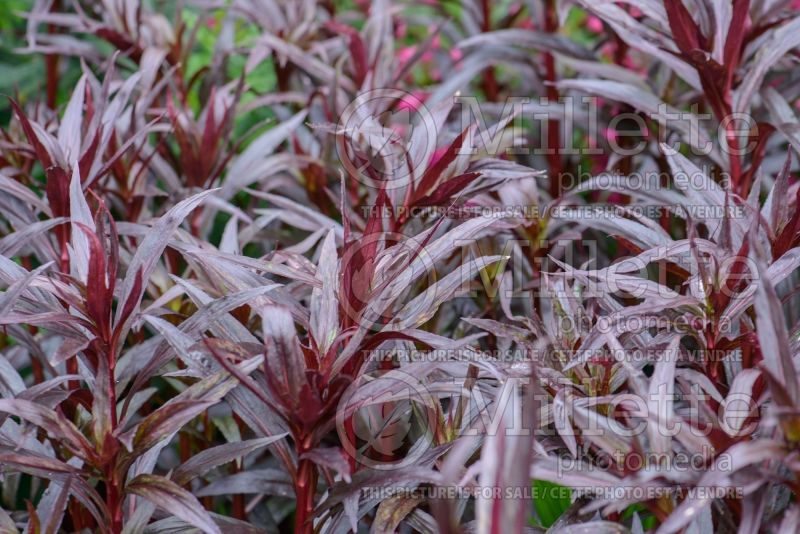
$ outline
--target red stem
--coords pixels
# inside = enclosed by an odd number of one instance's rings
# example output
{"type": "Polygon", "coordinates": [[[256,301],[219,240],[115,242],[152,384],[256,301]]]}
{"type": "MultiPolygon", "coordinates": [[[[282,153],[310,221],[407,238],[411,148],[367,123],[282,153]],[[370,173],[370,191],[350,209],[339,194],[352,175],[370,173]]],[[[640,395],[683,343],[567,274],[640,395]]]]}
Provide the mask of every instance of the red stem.
{"type": "Polygon", "coordinates": [[[742,170],[741,159],[739,153],[739,142],[736,136],[732,122],[728,121],[726,125],[726,129],[727,145],[729,153],[729,158],[731,170],[731,185],[733,190],[737,191],[740,196],[746,198],[748,193],[749,183],[742,183],[742,170]]]}
{"type": "MultiPolygon", "coordinates": [[[[548,130],[546,142],[544,146],[550,174],[550,194],[553,199],[558,198],[562,192],[562,164],[560,152],[560,121],[549,118],[547,122],[548,130]]],[[[556,78],[555,57],[550,53],[544,53],[546,95],[551,106],[559,101],[559,92],[555,86],[556,78]]],[[[549,33],[555,33],[559,30],[555,0],[546,0],[545,11],[544,30],[549,33]]]]}
{"type": "MultiPolygon", "coordinates": [[[[107,504],[111,518],[111,531],[115,534],[121,533],[123,528],[123,510],[124,498],[120,480],[116,471],[118,450],[115,446],[114,451],[106,465],[107,504]]],[[[107,354],[108,374],[107,393],[109,401],[109,418],[111,423],[110,436],[106,436],[106,443],[116,444],[115,437],[118,425],[116,402],[116,387],[115,376],[116,358],[115,347],[106,340],[107,354]]]]}
{"type": "Polygon", "coordinates": [[[123,529],[123,501],[121,487],[115,469],[115,460],[108,463],[106,471],[106,502],[110,515],[111,523],[110,527],[113,534],[120,534],[123,529]]]}
{"type": "MultiPolygon", "coordinates": [[[[57,95],[59,74],[58,71],[59,55],[55,54],[49,54],[45,56],[46,82],[46,103],[49,109],[55,109],[57,104],[57,95]]],[[[55,0],[52,5],[50,11],[54,12],[58,10],[60,2],[59,0],[55,0]]],[[[57,32],[57,27],[51,23],[48,27],[48,33],[53,34],[57,32]]]]}
{"type": "Polygon", "coordinates": [[[313,524],[312,520],[314,505],[314,497],[318,474],[315,466],[313,462],[309,460],[300,460],[295,481],[296,504],[295,521],[295,526],[294,530],[295,534],[313,534],[313,524]]]}
{"type": "MultiPolygon", "coordinates": [[[[488,101],[496,101],[498,97],[498,85],[494,73],[494,68],[490,65],[484,72],[484,77],[483,84],[485,95],[488,101]]],[[[490,19],[491,13],[489,0],[482,0],[481,5],[483,18],[482,31],[487,32],[491,31],[491,21],[490,19]]]]}

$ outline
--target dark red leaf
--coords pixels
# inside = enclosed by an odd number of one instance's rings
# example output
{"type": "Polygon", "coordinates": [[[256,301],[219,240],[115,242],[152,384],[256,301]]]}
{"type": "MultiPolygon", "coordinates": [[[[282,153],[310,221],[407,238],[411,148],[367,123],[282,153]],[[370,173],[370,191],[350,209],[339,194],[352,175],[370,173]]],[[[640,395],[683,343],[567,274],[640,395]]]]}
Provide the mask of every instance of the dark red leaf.
{"type": "Polygon", "coordinates": [[[53,161],[46,149],[39,140],[31,125],[29,120],[16,101],[10,98],[9,101],[22,126],[24,132],[29,142],[33,147],[40,163],[45,169],[47,169],[53,166],[53,161]]]}
{"type": "Polygon", "coordinates": [[[482,174],[478,172],[470,172],[452,178],[443,183],[431,194],[418,200],[414,205],[418,207],[439,206],[448,201],[451,197],[464,189],[482,174]]]}
{"type": "Polygon", "coordinates": [[[414,194],[411,203],[412,205],[432,188],[446,169],[456,158],[459,152],[463,148],[464,141],[472,127],[468,125],[451,144],[443,155],[431,166],[424,173],[414,194]]]}
{"type": "Polygon", "coordinates": [[[700,29],[694,21],[691,15],[684,5],[682,0],[666,0],[664,4],[673,37],[681,52],[688,55],[694,50],[701,49],[701,40],[703,37],[700,29]]]}

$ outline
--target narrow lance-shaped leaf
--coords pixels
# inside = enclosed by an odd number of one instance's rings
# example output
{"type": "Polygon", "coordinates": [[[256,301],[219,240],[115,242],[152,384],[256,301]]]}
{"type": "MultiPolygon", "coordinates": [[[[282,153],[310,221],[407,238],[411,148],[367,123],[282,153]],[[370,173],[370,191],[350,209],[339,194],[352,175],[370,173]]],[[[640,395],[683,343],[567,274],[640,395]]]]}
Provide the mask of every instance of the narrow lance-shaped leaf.
{"type": "Polygon", "coordinates": [[[227,463],[256,451],[280,439],[284,438],[287,434],[229,443],[207,449],[195,455],[187,461],[178,466],[173,473],[171,479],[177,484],[182,486],[195,478],[203,475],[217,466],[227,463]]]}
{"type": "Polygon", "coordinates": [[[759,279],[756,291],[754,304],[756,315],[756,324],[759,343],[765,364],[771,373],[780,380],[794,403],[799,401],[798,381],[789,346],[789,339],[782,306],[763,263],[757,262],[759,279]]]}
{"type": "MultiPolygon", "coordinates": [[[[127,272],[120,289],[120,301],[126,303],[133,302],[132,316],[138,308],[142,290],[137,279],[147,281],[172,235],[186,216],[198,206],[202,201],[217,190],[207,190],[182,201],[171,209],[153,225],[142,242],[137,248],[136,252],[129,265],[127,272]]],[[[118,307],[115,317],[115,328],[120,329],[120,324],[123,314],[123,307],[118,307]]],[[[130,320],[130,316],[126,321],[130,320]]]]}
{"type": "Polygon", "coordinates": [[[206,534],[222,534],[222,532],[195,496],[168,479],[160,476],[143,474],[136,477],[126,485],[126,492],[140,496],[153,503],[166,512],[175,516],[200,529],[206,534]]]}

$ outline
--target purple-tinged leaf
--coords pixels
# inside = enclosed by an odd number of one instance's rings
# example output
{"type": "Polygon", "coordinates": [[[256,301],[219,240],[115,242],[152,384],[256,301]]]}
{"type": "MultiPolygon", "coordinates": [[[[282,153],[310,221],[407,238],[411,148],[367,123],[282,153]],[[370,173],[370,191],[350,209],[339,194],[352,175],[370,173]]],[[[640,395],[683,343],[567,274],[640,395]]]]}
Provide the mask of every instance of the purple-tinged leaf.
{"type": "Polygon", "coordinates": [[[339,283],[339,276],[338,259],[335,242],[335,232],[331,229],[321,247],[317,273],[321,286],[313,288],[311,297],[310,314],[310,327],[320,353],[324,355],[339,333],[338,303],[337,290],[339,283]]]}
{"type": "Polygon", "coordinates": [[[317,465],[333,470],[340,475],[343,480],[349,483],[351,480],[351,468],[349,462],[349,458],[343,449],[336,447],[319,447],[303,453],[300,459],[308,459],[312,461],[317,465]]]}
{"type": "Polygon", "coordinates": [[[758,270],[758,284],[755,294],[754,305],[756,316],[756,327],[760,348],[766,367],[783,385],[794,403],[800,402],[800,392],[798,381],[789,346],[789,338],[781,302],[770,279],[767,270],[762,262],[757,262],[758,270]]]}
{"type": "MultiPolygon", "coordinates": [[[[171,209],[153,225],[142,242],[137,248],[135,254],[129,263],[127,273],[120,288],[120,301],[126,303],[125,308],[129,307],[128,302],[133,302],[132,309],[128,312],[128,316],[134,313],[138,308],[142,290],[138,286],[137,279],[148,280],[154,268],[172,235],[184,219],[207,197],[217,190],[207,190],[182,201],[171,209]]],[[[118,307],[115,317],[115,328],[120,329],[123,321],[123,307],[118,307]]]]}
{"type": "Polygon", "coordinates": [[[140,496],[153,503],[166,512],[175,516],[200,529],[207,534],[221,534],[223,533],[197,499],[189,492],[168,479],[159,476],[142,474],[136,477],[126,485],[126,492],[140,496]]]}
{"type": "Polygon", "coordinates": [[[199,497],[235,494],[247,494],[260,493],[285,497],[294,497],[294,491],[288,474],[281,470],[275,469],[250,469],[235,474],[216,479],[196,492],[199,497]]]}
{"type": "Polygon", "coordinates": [[[53,438],[59,440],[75,454],[86,460],[93,459],[93,447],[77,427],[63,415],[47,407],[30,401],[19,399],[0,399],[0,411],[12,415],[17,416],[43,429],[53,438]]]}
{"type": "Polygon", "coordinates": [[[711,488],[721,486],[726,487],[730,484],[729,477],[734,473],[749,465],[761,462],[766,463],[775,460],[780,460],[785,454],[782,445],[766,440],[758,440],[749,442],[743,442],[735,445],[726,451],[726,454],[718,459],[715,466],[709,469],[699,480],[697,487],[707,491],[700,491],[695,495],[688,496],[678,507],[661,525],[657,530],[657,534],[671,534],[682,529],[696,517],[702,509],[710,504],[711,488]]]}
{"type": "Polygon", "coordinates": [[[532,457],[533,431],[538,424],[532,383],[510,379],[503,385],[494,406],[495,417],[500,417],[500,423],[487,438],[481,453],[481,469],[479,482],[482,487],[498,488],[503,494],[497,499],[480,493],[476,503],[477,532],[488,534],[508,532],[519,532],[527,522],[530,505],[527,500],[518,498],[506,498],[505,492],[510,488],[528,487],[530,483],[529,473],[519,467],[530,465],[532,457]]]}
{"type": "Polygon", "coordinates": [[[283,434],[265,438],[258,438],[244,441],[228,443],[207,449],[195,455],[177,467],[173,472],[171,478],[175,483],[182,486],[194,479],[205,474],[217,466],[236,460],[260,449],[284,437],[288,434],[283,434]]]}

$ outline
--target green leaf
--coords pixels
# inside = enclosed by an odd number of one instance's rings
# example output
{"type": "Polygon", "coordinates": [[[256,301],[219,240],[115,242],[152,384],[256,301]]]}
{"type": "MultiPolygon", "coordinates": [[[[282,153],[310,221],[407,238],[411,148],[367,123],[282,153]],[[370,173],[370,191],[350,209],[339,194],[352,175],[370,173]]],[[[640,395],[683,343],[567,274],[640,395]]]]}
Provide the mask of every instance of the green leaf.
{"type": "Polygon", "coordinates": [[[536,479],[533,483],[534,507],[541,526],[548,528],[554,524],[558,519],[567,509],[571,503],[569,488],[550,482],[536,479]]]}

